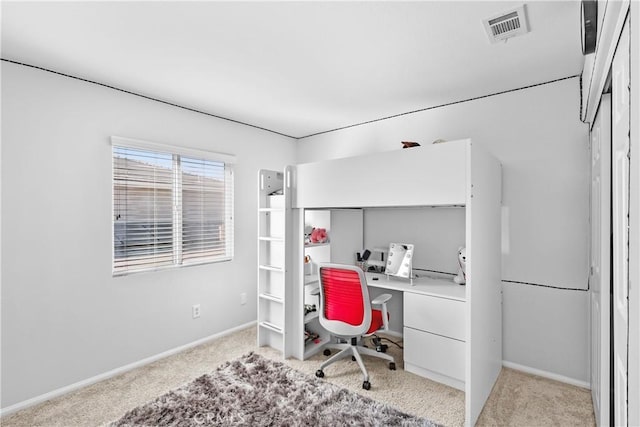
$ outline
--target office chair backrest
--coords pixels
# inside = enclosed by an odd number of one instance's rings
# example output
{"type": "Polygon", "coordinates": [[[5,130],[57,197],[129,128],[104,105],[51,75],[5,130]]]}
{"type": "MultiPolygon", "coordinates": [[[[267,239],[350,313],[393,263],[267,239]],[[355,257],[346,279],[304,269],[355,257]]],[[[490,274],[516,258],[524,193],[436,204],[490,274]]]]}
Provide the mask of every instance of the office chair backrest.
{"type": "Polygon", "coordinates": [[[364,335],[370,327],[372,313],[368,290],[364,273],[361,269],[355,266],[338,264],[320,264],[319,269],[320,291],[320,306],[319,317],[321,325],[334,335],[349,337],[364,335]]]}

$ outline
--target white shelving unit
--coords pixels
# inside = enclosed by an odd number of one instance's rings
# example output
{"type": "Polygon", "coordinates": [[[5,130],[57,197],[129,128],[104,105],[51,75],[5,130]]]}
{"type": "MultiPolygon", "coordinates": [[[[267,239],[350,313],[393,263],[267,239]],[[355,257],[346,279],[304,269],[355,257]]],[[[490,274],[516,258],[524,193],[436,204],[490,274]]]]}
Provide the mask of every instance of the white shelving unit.
{"type": "Polygon", "coordinates": [[[258,346],[269,346],[282,352],[286,358],[286,334],[287,314],[285,308],[287,296],[288,271],[287,267],[289,260],[286,249],[289,236],[287,222],[290,211],[289,197],[286,184],[287,169],[283,172],[264,170],[259,170],[258,224],[258,269],[257,310],[258,325],[257,342],[258,346]]]}
{"type": "MultiPolygon", "coordinates": [[[[303,312],[305,305],[315,305],[316,309],[319,310],[319,296],[318,263],[330,262],[331,258],[331,246],[330,242],[331,234],[331,218],[330,211],[324,210],[310,210],[305,212],[304,217],[304,221],[305,227],[325,228],[329,237],[329,241],[322,243],[315,243],[303,242],[304,254],[302,258],[309,257],[310,261],[309,265],[305,265],[304,271],[303,288],[303,295],[304,299],[302,304],[303,312]]],[[[319,351],[326,343],[330,341],[330,336],[319,323],[318,311],[304,315],[304,342],[303,359],[307,359],[319,351]],[[307,333],[312,334],[317,334],[317,337],[309,339],[307,333]]]]}
{"type": "Polygon", "coordinates": [[[359,209],[296,209],[292,214],[292,249],[294,262],[292,266],[292,292],[286,309],[290,315],[288,319],[287,328],[290,335],[291,355],[301,360],[305,360],[324,348],[325,344],[331,341],[332,337],[319,323],[318,312],[304,313],[304,305],[314,303],[319,310],[319,286],[317,264],[325,262],[355,263],[355,253],[362,250],[363,240],[363,211],[359,209]],[[328,234],[328,243],[305,243],[304,234],[305,226],[325,228],[328,234]],[[317,333],[319,337],[310,341],[306,340],[306,331],[317,333]],[[309,256],[311,260],[312,270],[305,269],[304,258],[309,256]]]}

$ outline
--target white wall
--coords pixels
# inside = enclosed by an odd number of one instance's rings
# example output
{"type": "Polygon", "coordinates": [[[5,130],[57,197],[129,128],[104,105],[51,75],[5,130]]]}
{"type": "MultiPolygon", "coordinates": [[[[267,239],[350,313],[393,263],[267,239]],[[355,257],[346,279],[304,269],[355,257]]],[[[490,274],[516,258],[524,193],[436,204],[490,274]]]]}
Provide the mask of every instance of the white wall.
{"type": "Polygon", "coordinates": [[[256,319],[256,234],[257,170],[263,168],[278,170],[294,162],[295,141],[277,135],[54,74],[3,62],[2,69],[2,408],[8,406],[256,319]],[[116,278],[111,277],[111,135],[122,136],[237,155],[235,174],[235,254],[234,261],[116,278]],[[202,318],[191,319],[191,305],[201,303],[202,318]],[[241,306],[239,295],[246,291],[249,303],[241,306]]]}
{"type": "MultiPolygon", "coordinates": [[[[579,79],[573,78],[531,88],[398,117],[304,139],[298,142],[298,163],[358,155],[374,151],[401,149],[400,141],[416,141],[426,145],[439,138],[450,140],[468,138],[484,146],[500,160],[503,166],[503,207],[504,215],[503,280],[517,281],[578,290],[555,289],[521,284],[503,283],[503,357],[506,361],[584,382],[588,382],[588,314],[587,295],[588,261],[589,169],[588,126],[579,121],[580,105],[579,79]]],[[[367,177],[353,177],[365,181],[367,177]]]]}

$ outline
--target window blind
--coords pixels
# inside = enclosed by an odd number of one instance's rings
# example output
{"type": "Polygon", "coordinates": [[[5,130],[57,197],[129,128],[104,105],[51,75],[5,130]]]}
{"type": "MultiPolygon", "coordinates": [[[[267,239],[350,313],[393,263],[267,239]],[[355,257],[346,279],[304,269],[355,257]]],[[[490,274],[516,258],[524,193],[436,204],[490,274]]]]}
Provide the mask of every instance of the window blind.
{"type": "Polygon", "coordinates": [[[182,262],[190,262],[223,256],[230,250],[229,246],[232,241],[233,229],[228,227],[227,220],[231,213],[228,208],[232,203],[232,190],[230,183],[226,180],[224,163],[185,157],[181,157],[182,187],[181,199],[182,209],[182,262]]]}
{"type": "Polygon", "coordinates": [[[135,147],[113,144],[113,275],[186,265],[229,260],[233,254],[233,176],[231,165],[225,162],[135,147]]]}

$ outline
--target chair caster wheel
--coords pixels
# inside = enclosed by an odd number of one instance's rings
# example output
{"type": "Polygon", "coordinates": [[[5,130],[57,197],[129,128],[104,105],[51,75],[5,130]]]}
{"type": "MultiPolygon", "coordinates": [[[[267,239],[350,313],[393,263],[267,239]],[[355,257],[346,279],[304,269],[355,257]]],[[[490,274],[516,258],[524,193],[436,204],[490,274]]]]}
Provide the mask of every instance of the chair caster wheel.
{"type": "Polygon", "coordinates": [[[370,390],[371,386],[370,382],[368,381],[364,381],[362,387],[362,388],[366,390],[370,390]]]}
{"type": "Polygon", "coordinates": [[[323,352],[324,356],[328,356],[331,355],[331,350],[327,349],[326,348],[323,352]]]}
{"type": "Polygon", "coordinates": [[[376,350],[377,352],[386,353],[388,348],[388,345],[384,344],[381,344],[376,346],[376,350]]]}
{"type": "Polygon", "coordinates": [[[390,370],[394,370],[395,372],[396,368],[396,364],[394,362],[390,362],[389,364],[389,368],[390,370]]]}
{"type": "Polygon", "coordinates": [[[357,361],[356,360],[355,356],[351,356],[351,360],[353,361],[357,361]]]}
{"type": "Polygon", "coordinates": [[[324,372],[321,370],[317,370],[315,374],[317,376],[315,377],[323,378],[324,376],[324,372]]]}

